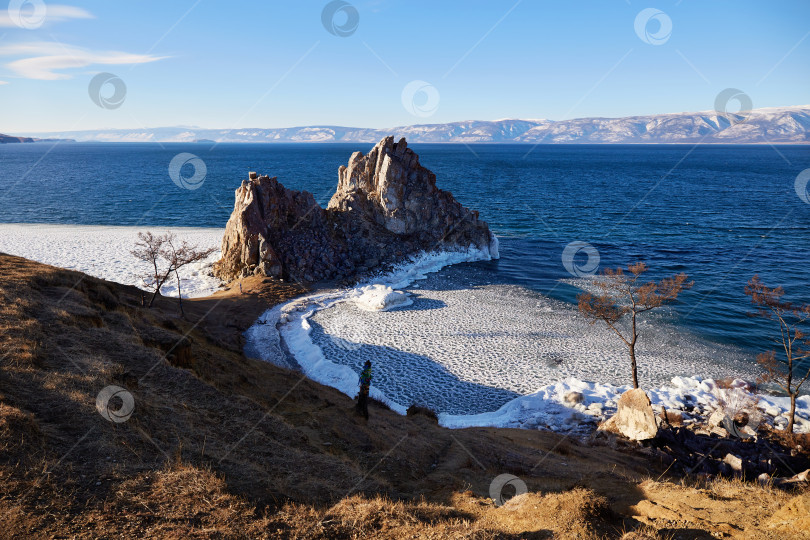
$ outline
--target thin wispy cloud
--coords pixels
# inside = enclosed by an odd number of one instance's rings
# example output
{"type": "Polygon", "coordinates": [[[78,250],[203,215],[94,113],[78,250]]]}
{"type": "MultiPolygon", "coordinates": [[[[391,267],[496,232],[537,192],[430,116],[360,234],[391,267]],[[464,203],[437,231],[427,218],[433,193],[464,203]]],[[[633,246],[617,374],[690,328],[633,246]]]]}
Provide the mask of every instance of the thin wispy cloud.
{"type": "MultiPolygon", "coordinates": [[[[95,18],[92,14],[81,8],[67,5],[55,5],[47,4],[45,8],[43,22],[46,23],[60,22],[73,19],[90,19],[95,18]]],[[[19,27],[18,21],[13,18],[11,13],[6,9],[0,9],[0,28],[12,28],[19,27]]]]}
{"type": "Polygon", "coordinates": [[[4,65],[14,76],[27,79],[44,80],[59,80],[70,79],[73,75],[68,71],[96,65],[129,65],[153,62],[166,57],[115,51],[94,51],[78,47],[52,42],[30,42],[0,46],[0,57],[16,57],[18,58],[4,65]]]}

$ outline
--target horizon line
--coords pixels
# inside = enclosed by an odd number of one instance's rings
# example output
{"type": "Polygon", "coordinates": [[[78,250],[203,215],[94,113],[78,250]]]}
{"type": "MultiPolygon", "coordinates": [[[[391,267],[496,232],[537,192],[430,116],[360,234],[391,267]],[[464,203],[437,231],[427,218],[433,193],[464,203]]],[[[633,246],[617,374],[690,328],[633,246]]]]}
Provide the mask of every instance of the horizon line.
{"type": "MultiPolygon", "coordinates": [[[[458,120],[446,122],[406,124],[378,128],[335,124],[304,124],[282,127],[208,127],[181,125],[132,128],[124,128],[110,127],[54,131],[42,130],[16,134],[4,133],[7,135],[29,137],[34,134],[53,133],[78,133],[98,131],[128,131],[170,129],[191,129],[217,131],[250,130],[276,130],[310,128],[335,128],[382,131],[404,128],[466,123],[471,122],[492,123],[514,121],[541,123],[545,122],[555,123],[591,119],[604,119],[611,120],[663,116],[711,114],[716,115],[737,115],[743,112],[722,112],[711,109],[699,111],[688,111],[620,116],[587,116],[556,120],[545,118],[501,118],[492,120],[472,119],[458,120]]],[[[752,113],[762,111],[785,109],[810,109],[810,104],[793,105],[753,108],[746,112],[752,113]]]]}

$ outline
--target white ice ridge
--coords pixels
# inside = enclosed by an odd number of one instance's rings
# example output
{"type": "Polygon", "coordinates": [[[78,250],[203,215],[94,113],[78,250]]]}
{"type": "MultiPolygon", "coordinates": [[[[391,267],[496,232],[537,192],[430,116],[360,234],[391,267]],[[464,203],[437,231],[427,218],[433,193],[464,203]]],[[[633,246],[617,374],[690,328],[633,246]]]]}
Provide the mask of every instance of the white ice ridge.
{"type": "MultiPolygon", "coordinates": [[[[139,232],[151,231],[155,234],[162,234],[168,231],[175,233],[177,237],[201,248],[220,247],[224,230],[211,228],[95,226],[38,224],[0,224],[0,252],[18,256],[55,266],[80,271],[95,277],[128,285],[143,287],[142,274],[149,269],[131,254],[139,232]]],[[[184,297],[197,297],[210,295],[221,286],[222,282],[211,274],[211,265],[221,256],[218,250],[205,261],[186,268],[180,272],[182,293],[184,297]]],[[[177,297],[176,282],[172,278],[161,290],[162,295],[177,297]]]]}
{"type": "MultiPolygon", "coordinates": [[[[410,305],[410,298],[407,303],[399,301],[405,294],[394,290],[403,288],[448,265],[464,262],[491,260],[491,250],[482,251],[471,246],[466,250],[426,253],[414,256],[409,261],[398,266],[391,272],[350,289],[320,293],[296,299],[273,308],[264,313],[254,325],[245,332],[246,341],[245,350],[248,354],[284,367],[288,367],[280,343],[281,339],[304,373],[312,380],[335,388],[352,397],[356,395],[359,388],[359,376],[351,367],[334,363],[325,357],[321,348],[312,342],[310,318],[316,312],[341,303],[351,303],[357,305],[368,305],[370,299],[379,299],[380,292],[388,300],[397,299],[393,304],[387,304],[389,309],[410,305]]],[[[406,407],[391,400],[373,383],[369,391],[371,396],[386,403],[395,411],[405,415],[406,407]]],[[[345,336],[335,340],[338,346],[349,349],[363,344],[345,336]]],[[[378,307],[380,302],[370,302],[378,307]]]]}
{"type": "Polygon", "coordinates": [[[404,307],[412,304],[412,300],[408,296],[408,294],[400,291],[394,291],[391,287],[380,284],[372,284],[355,289],[356,295],[351,297],[351,300],[361,309],[368,311],[386,311],[400,307],[404,307]]]}
{"type": "MultiPolygon", "coordinates": [[[[531,394],[511,400],[496,411],[472,415],[459,415],[439,414],[440,425],[451,428],[480,427],[508,427],[532,429],[543,428],[566,432],[575,432],[606,419],[616,411],[617,402],[622,393],[630,389],[630,385],[618,386],[583,381],[573,378],[569,378],[542,388],[531,394]],[[583,394],[581,403],[568,403],[565,398],[571,391],[583,394]]],[[[750,411],[759,413],[754,421],[784,429],[788,422],[789,398],[752,393],[746,389],[748,384],[738,379],[721,387],[713,380],[694,377],[673,377],[671,385],[646,391],[655,409],[680,412],[688,423],[696,417],[706,417],[717,409],[733,416],[735,412],[750,411]]],[[[810,396],[805,395],[797,399],[795,432],[810,433],[810,396]]]]}

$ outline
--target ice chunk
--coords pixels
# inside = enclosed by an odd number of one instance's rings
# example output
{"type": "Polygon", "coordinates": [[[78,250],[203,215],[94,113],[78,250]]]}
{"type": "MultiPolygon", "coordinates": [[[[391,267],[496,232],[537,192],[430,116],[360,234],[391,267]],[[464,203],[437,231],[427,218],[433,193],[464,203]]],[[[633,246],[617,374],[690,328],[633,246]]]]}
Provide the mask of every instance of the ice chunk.
{"type": "Polygon", "coordinates": [[[410,305],[413,303],[408,294],[401,291],[396,291],[392,288],[388,286],[380,284],[374,284],[358,288],[356,291],[357,296],[353,298],[354,303],[360,308],[369,311],[387,311],[393,309],[410,305]]]}

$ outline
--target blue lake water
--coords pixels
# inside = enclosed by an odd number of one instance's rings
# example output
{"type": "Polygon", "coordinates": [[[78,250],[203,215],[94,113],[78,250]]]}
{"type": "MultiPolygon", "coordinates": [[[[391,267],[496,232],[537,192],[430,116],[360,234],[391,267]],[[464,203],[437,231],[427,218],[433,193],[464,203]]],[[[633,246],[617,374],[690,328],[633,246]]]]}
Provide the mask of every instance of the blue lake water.
{"type": "MultiPolygon", "coordinates": [[[[562,264],[562,250],[572,241],[588,242],[599,251],[602,269],[644,259],[651,268],[650,277],[684,271],[696,282],[669,316],[672,321],[711,341],[737,345],[752,353],[771,347],[772,323],[747,317],[751,305],[742,291],[748,279],[758,272],[767,283],[783,285],[793,300],[810,302],[810,207],[797,196],[793,186],[797,173],[810,166],[810,146],[594,146],[587,145],[544,146],[476,144],[468,145],[414,144],[422,164],[436,172],[438,186],[452,192],[464,205],[477,209],[501,240],[501,260],[476,264],[492,281],[520,285],[563,301],[574,301],[578,289],[563,280],[572,277],[562,264]]],[[[223,227],[233,206],[233,192],[250,170],[277,176],[287,187],[311,191],[320,203],[327,203],[337,183],[337,168],[347,162],[352,151],[368,151],[372,144],[162,144],[42,143],[0,145],[0,222],[110,225],[223,227]],[[168,176],[169,162],[180,152],[194,153],[206,163],[207,175],[201,188],[191,191],[177,187],[168,176]]]]}

